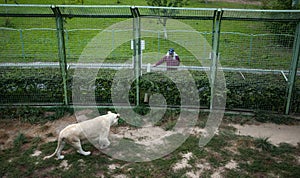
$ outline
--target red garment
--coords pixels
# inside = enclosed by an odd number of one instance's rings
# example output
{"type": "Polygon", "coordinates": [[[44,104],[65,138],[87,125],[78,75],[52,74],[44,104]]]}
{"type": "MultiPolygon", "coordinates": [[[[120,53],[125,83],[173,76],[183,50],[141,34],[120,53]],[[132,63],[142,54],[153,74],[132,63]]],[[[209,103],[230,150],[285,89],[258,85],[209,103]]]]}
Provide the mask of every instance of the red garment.
{"type": "MultiPolygon", "coordinates": [[[[165,56],[154,65],[157,66],[165,62],[166,62],[166,66],[178,66],[180,65],[180,59],[178,55],[175,55],[174,57],[170,55],[167,55],[165,56]]],[[[167,67],[167,70],[177,70],[177,68],[169,68],[167,67]]]]}

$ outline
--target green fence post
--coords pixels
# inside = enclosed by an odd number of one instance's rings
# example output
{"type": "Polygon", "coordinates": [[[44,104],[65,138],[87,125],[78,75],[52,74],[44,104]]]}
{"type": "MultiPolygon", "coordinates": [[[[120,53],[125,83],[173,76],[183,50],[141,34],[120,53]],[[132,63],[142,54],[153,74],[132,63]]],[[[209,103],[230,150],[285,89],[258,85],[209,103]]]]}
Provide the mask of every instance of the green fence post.
{"type": "Polygon", "coordinates": [[[253,36],[255,35],[251,34],[250,37],[250,49],[248,61],[249,66],[251,63],[252,54],[253,44],[253,36]]]}
{"type": "Polygon", "coordinates": [[[22,56],[24,60],[25,58],[25,52],[24,45],[23,34],[23,30],[21,29],[19,30],[20,34],[21,46],[22,52],[22,56]]]}
{"type": "Polygon", "coordinates": [[[290,69],[289,74],[288,84],[287,89],[287,98],[285,114],[289,114],[291,108],[292,96],[294,88],[296,77],[298,64],[300,51],[300,23],[299,21],[296,28],[294,44],[293,49],[293,55],[290,69]]]}
{"type": "MultiPolygon", "coordinates": [[[[202,58],[205,59],[207,58],[207,48],[206,44],[203,43],[202,47],[203,45],[203,53],[201,54],[203,54],[202,58]]],[[[205,31],[203,35],[204,35],[205,39],[209,39],[207,37],[207,32],[205,31]]],[[[200,36],[202,35],[200,34],[199,34],[200,36]]]]}
{"type": "Polygon", "coordinates": [[[158,39],[157,37],[158,41],[158,45],[157,43],[158,46],[157,55],[156,59],[157,58],[156,60],[160,58],[160,33],[158,30],[158,37],[157,35],[158,39]]]}
{"type": "Polygon", "coordinates": [[[69,57],[70,57],[70,49],[68,45],[69,41],[68,42],[69,36],[68,31],[66,30],[64,31],[65,37],[65,46],[66,56],[69,57]]]}
{"type": "Polygon", "coordinates": [[[133,34],[134,40],[133,38],[134,60],[134,72],[136,84],[136,106],[139,106],[140,98],[139,83],[140,79],[139,78],[141,75],[141,34],[140,29],[141,31],[140,20],[140,15],[137,7],[131,7],[131,11],[133,16],[133,34]]]}
{"type": "MultiPolygon", "coordinates": [[[[112,47],[111,45],[112,48],[110,49],[116,49],[114,48],[115,38],[115,31],[116,30],[112,29],[112,47]]],[[[115,53],[112,53],[112,57],[114,58],[115,57],[115,53]]]]}
{"type": "Polygon", "coordinates": [[[214,26],[213,33],[213,39],[212,53],[212,61],[210,69],[211,73],[210,74],[211,90],[210,109],[214,109],[213,107],[214,103],[215,89],[215,85],[217,73],[218,60],[219,56],[219,42],[220,36],[221,20],[223,12],[223,10],[221,9],[217,9],[214,15],[214,21],[213,28],[214,26]]]}
{"type": "Polygon", "coordinates": [[[69,104],[68,100],[67,87],[67,67],[66,58],[65,41],[64,34],[63,19],[59,8],[55,6],[51,6],[51,8],[55,15],[57,32],[58,42],[58,43],[59,63],[62,75],[64,92],[64,104],[67,105],[69,104]]]}

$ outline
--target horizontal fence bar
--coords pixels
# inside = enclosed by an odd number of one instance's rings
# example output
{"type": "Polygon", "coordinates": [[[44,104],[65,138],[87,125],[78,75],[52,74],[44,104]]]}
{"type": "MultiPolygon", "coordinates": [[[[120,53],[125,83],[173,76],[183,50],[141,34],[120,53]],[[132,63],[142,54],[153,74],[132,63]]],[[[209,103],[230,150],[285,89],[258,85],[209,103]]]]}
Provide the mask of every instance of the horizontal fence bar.
{"type": "MultiPolygon", "coordinates": [[[[133,64],[110,63],[109,63],[68,63],[67,68],[70,69],[80,68],[91,69],[97,69],[106,68],[118,70],[125,68],[128,68],[133,69],[133,64]]],[[[218,70],[222,70],[226,72],[237,72],[252,73],[273,74],[287,74],[290,72],[287,70],[282,70],[260,69],[241,68],[225,67],[219,67],[218,70]]],[[[48,67],[53,68],[59,68],[59,62],[34,62],[30,63],[0,63],[0,67],[11,67],[30,68],[44,68],[48,67]]],[[[154,69],[153,67],[149,70],[154,71],[163,70],[167,68],[176,68],[180,70],[190,70],[207,71],[211,71],[210,67],[194,66],[174,66],[176,67],[168,66],[169,67],[163,66],[156,66],[154,69]]],[[[148,65],[149,64],[142,64],[142,69],[147,69],[148,65]]],[[[297,75],[300,76],[300,71],[297,71],[297,75]]]]}

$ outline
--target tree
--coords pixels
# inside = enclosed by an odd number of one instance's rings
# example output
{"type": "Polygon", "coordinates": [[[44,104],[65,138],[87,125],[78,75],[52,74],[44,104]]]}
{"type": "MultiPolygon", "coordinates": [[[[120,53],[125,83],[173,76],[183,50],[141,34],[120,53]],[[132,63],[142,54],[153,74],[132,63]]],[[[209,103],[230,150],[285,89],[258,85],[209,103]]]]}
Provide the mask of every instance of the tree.
{"type": "MultiPolygon", "coordinates": [[[[189,0],[146,0],[147,4],[150,6],[168,7],[182,7],[185,5],[187,5],[189,0]]],[[[164,38],[167,39],[167,29],[166,31],[167,18],[172,16],[173,15],[177,13],[177,11],[173,9],[152,9],[153,13],[154,13],[160,16],[160,14],[165,17],[159,18],[159,23],[161,23],[163,25],[164,29],[164,38]]]]}
{"type": "MultiPolygon", "coordinates": [[[[10,20],[8,16],[5,20],[4,26],[7,27],[14,27],[14,25],[10,20]]],[[[20,4],[16,1],[18,0],[13,0],[15,4],[20,4]]],[[[4,3],[7,4],[8,4],[8,0],[4,0],[4,3]]]]}
{"type": "Polygon", "coordinates": [[[79,4],[83,5],[84,4],[84,0],[63,0],[63,2],[61,3],[66,4],[79,4]]]}
{"type": "MultiPolygon", "coordinates": [[[[18,4],[17,0],[13,0],[15,4],[18,4]]],[[[4,0],[5,4],[9,3],[8,2],[8,0],[4,0]]]]}
{"type": "Polygon", "coordinates": [[[293,6],[296,1],[294,0],[262,0],[262,7],[265,9],[269,9],[284,10],[291,9],[295,9],[298,7],[293,6]]]}

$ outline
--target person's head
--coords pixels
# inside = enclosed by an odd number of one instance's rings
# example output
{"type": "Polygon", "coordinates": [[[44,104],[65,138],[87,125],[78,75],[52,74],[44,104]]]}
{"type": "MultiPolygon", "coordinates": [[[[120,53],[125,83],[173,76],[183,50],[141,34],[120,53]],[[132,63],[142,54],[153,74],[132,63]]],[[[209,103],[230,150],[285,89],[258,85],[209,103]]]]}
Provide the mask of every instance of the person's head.
{"type": "Polygon", "coordinates": [[[174,53],[174,49],[172,48],[170,48],[168,52],[170,56],[171,54],[173,57],[174,53]]]}

